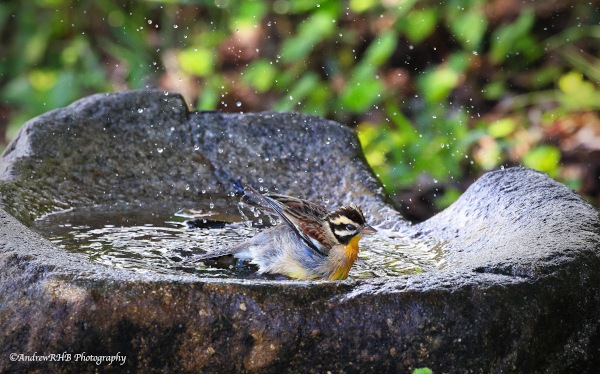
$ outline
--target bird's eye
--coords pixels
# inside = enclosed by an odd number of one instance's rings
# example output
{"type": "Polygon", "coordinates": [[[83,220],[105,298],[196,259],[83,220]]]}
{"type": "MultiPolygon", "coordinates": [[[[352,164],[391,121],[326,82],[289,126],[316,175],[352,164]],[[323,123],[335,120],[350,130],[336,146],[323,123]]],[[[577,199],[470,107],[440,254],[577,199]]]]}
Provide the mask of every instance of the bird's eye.
{"type": "Polygon", "coordinates": [[[356,229],[356,227],[355,226],[351,224],[348,224],[344,227],[349,231],[355,231],[356,229]]]}

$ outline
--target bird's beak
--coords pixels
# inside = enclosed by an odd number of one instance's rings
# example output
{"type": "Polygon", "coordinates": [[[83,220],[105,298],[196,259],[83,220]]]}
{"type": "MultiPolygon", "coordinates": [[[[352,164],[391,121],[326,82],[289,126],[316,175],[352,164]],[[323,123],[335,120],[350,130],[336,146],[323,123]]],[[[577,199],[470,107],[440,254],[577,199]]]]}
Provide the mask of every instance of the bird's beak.
{"type": "Polygon", "coordinates": [[[376,233],[377,231],[376,229],[369,225],[365,225],[361,231],[361,234],[364,235],[368,235],[376,233]]]}

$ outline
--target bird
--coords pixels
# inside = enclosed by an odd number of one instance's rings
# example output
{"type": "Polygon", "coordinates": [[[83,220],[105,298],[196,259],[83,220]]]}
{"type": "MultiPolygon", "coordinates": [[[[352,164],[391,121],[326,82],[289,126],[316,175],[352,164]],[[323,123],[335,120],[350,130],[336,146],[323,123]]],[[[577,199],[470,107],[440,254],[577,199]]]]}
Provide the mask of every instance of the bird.
{"type": "Polygon", "coordinates": [[[242,200],[267,212],[272,213],[282,219],[279,224],[261,232],[242,244],[202,254],[195,258],[194,262],[217,258],[231,254],[236,258],[258,266],[258,274],[265,273],[283,275],[290,278],[305,280],[341,280],[346,279],[351,268],[358,256],[359,248],[358,243],[362,236],[374,234],[377,230],[366,223],[364,215],[358,206],[344,205],[332,211],[310,201],[290,196],[273,193],[261,193],[250,186],[245,186],[242,200]]]}

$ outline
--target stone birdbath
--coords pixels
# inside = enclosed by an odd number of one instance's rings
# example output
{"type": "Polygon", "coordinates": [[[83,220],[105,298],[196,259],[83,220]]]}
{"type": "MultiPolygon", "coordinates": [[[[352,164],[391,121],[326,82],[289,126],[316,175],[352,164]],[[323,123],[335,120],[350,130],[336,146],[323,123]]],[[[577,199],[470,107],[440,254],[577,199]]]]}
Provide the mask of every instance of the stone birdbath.
{"type": "MultiPolygon", "coordinates": [[[[178,372],[406,372],[425,366],[437,373],[591,372],[600,366],[600,236],[598,211],[571,190],[538,172],[520,167],[486,173],[449,208],[421,224],[410,225],[389,204],[382,187],[365,162],[355,132],[339,124],[314,116],[286,113],[231,114],[189,111],[181,96],[152,90],[94,95],[28,121],[0,159],[0,371],[79,372],[101,371],[178,372]],[[345,281],[297,281],[181,271],[173,265],[166,271],[144,270],[102,262],[88,252],[64,249],[55,241],[39,234],[39,223],[78,212],[83,220],[115,207],[113,218],[124,220],[123,206],[146,212],[139,220],[207,202],[230,201],[236,180],[335,206],[347,203],[358,203],[391,243],[411,243],[438,253],[434,265],[394,276],[371,269],[373,276],[353,277],[345,281]]],[[[373,241],[364,253],[381,249],[373,241]]]]}

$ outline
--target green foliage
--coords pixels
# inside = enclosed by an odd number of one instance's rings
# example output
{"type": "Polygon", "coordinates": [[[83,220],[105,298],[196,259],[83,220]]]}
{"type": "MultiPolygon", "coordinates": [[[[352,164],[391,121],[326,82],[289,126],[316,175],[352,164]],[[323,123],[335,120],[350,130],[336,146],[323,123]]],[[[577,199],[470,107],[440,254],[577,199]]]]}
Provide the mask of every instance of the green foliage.
{"type": "Polygon", "coordinates": [[[535,18],[533,11],[527,9],[521,13],[519,17],[513,22],[497,29],[492,33],[491,41],[490,60],[494,63],[498,64],[502,62],[511,55],[521,52],[527,53],[534,43],[532,37],[529,33],[534,24],[535,18]]]}
{"type": "Polygon", "coordinates": [[[548,145],[540,145],[530,150],[523,158],[523,164],[528,167],[536,169],[548,173],[551,177],[556,175],[560,160],[560,150],[556,147],[548,145]]]}
{"type": "Polygon", "coordinates": [[[456,199],[460,191],[450,185],[503,165],[522,164],[543,171],[576,187],[582,184],[565,176],[562,162],[565,150],[552,138],[544,135],[552,125],[600,109],[600,31],[597,1],[570,4],[551,14],[535,4],[514,3],[515,9],[496,9],[497,4],[481,0],[419,1],[291,0],[287,1],[195,0],[160,0],[124,3],[107,0],[39,0],[28,2],[11,0],[0,3],[0,36],[3,42],[0,63],[0,113],[9,113],[9,137],[27,119],[95,92],[151,87],[182,92],[197,109],[235,111],[282,110],[317,114],[357,127],[365,155],[390,192],[412,186],[423,173],[447,185],[447,195],[437,202],[442,209],[456,199]]]}
{"type": "Polygon", "coordinates": [[[413,370],[412,374],[433,374],[433,371],[431,369],[427,368],[418,368],[414,370],[413,370]]]}

